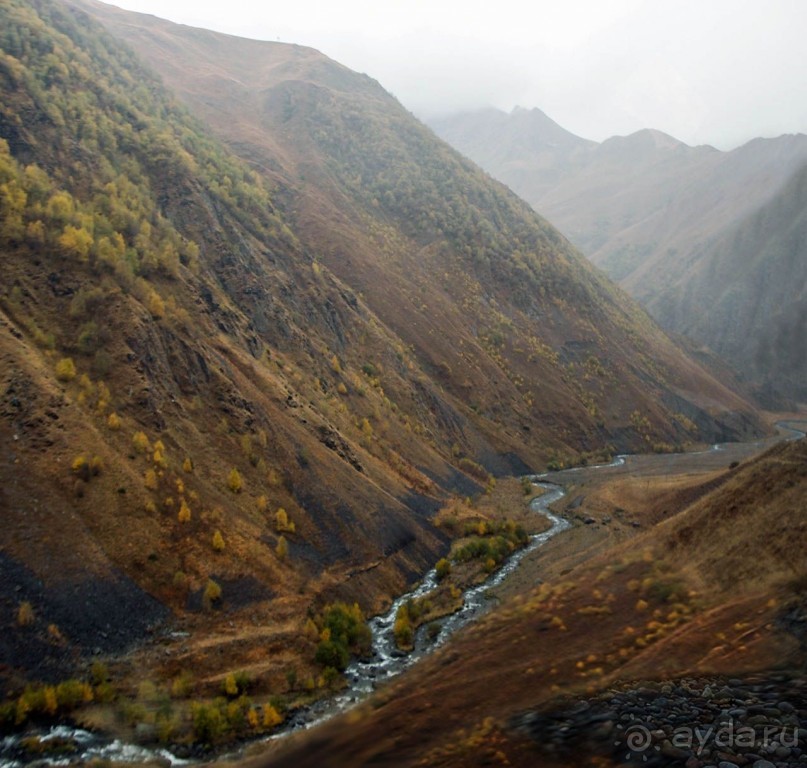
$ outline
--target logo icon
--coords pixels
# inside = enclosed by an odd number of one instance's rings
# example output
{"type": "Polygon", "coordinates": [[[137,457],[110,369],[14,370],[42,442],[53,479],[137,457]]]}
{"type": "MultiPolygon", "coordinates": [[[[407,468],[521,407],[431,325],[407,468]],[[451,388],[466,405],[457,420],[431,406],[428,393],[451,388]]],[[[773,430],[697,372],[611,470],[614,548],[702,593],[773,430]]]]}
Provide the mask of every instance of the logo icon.
{"type": "MultiPolygon", "coordinates": [[[[640,723],[635,723],[630,725],[626,728],[622,725],[617,726],[618,730],[623,730],[624,732],[618,740],[613,743],[618,747],[623,747],[627,750],[624,759],[628,761],[641,757],[642,761],[646,762],[648,759],[647,753],[652,745],[652,736],[650,730],[644,725],[640,723]]],[[[657,744],[652,750],[659,752],[660,748],[657,744]]]]}

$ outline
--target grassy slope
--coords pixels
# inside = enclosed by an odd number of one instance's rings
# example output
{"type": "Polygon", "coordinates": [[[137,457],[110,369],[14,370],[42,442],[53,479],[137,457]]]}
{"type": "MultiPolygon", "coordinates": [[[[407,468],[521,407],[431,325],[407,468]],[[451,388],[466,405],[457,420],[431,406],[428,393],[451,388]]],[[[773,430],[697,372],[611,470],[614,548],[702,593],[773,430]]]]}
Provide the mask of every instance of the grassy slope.
{"type": "MultiPolygon", "coordinates": [[[[39,617],[38,632],[57,622],[69,644],[112,651],[126,645],[155,619],[196,604],[209,576],[224,584],[224,610],[272,612],[273,599],[296,593],[299,614],[325,589],[333,591],[357,565],[379,564],[369,577],[352,579],[346,595],[361,594],[366,608],[433,562],[446,544],[428,521],[446,487],[479,488],[452,468],[420,435],[439,428],[421,401],[442,402],[441,395],[356,294],[323,268],[318,270],[283,222],[259,180],[217,145],[118,44],[62,6],[45,3],[4,5],[2,132],[12,152],[2,156],[4,201],[2,329],[3,437],[13,450],[3,455],[3,622],[11,627],[18,602],[31,599],[39,617]],[[81,595],[103,573],[112,592],[87,617],[69,608],[76,598],[67,576],[81,595]],[[283,506],[297,526],[286,562],[275,555],[274,511],[283,506]],[[142,429],[152,445],[162,440],[165,468],[134,449],[131,436],[142,429]],[[81,454],[102,459],[103,472],[85,484],[70,468],[81,454]],[[88,253],[73,252],[61,240],[68,226],[91,232],[88,253]],[[74,359],[78,375],[70,382],[56,381],[55,367],[62,357],[74,359]],[[359,366],[369,357],[383,373],[386,393],[359,366]],[[123,603],[121,627],[106,628],[116,593],[123,603]],[[10,199],[21,190],[22,228],[14,230],[10,199]],[[233,466],[243,475],[242,493],[229,492],[226,479],[233,466]],[[176,520],[182,496],[193,510],[189,525],[176,520]],[[217,555],[210,544],[216,528],[223,532],[227,549],[217,555]],[[69,211],[57,211],[58,190],[68,191],[69,211]],[[121,235],[122,251],[109,254],[114,231],[121,235]],[[11,597],[20,569],[28,586],[11,597]],[[122,420],[117,431],[106,426],[110,411],[122,420]],[[147,470],[158,470],[158,478],[147,487],[147,470]],[[193,472],[181,469],[186,456],[192,460],[193,472]],[[252,580],[252,589],[239,589],[240,579],[252,580]],[[42,170],[24,172],[28,162],[42,170]]],[[[37,658],[26,655],[32,634],[13,631],[21,656],[8,655],[10,666],[36,668],[37,658]]],[[[70,666],[69,652],[43,642],[40,657],[70,666]]]]}
{"type": "Polygon", "coordinates": [[[327,754],[328,765],[483,765],[500,762],[499,751],[514,765],[534,765],[538,758],[532,747],[506,728],[509,717],[563,694],[598,690],[617,680],[646,679],[705,673],[737,674],[798,661],[798,641],[784,631],[778,619],[804,600],[804,568],[794,555],[803,549],[806,526],[799,513],[807,488],[807,440],[779,446],[735,469],[686,478],[613,481],[587,496],[586,509],[597,517],[626,509],[649,530],[637,534],[620,527],[617,517],[602,535],[589,540],[592,526],[578,526],[571,535],[577,544],[555,542],[556,553],[544,556],[546,583],[531,593],[516,595],[437,654],[342,721],[324,727],[271,756],[255,760],[254,765],[314,765],[327,754]],[[558,569],[559,556],[567,553],[566,569],[558,569]]]}
{"type": "MultiPolygon", "coordinates": [[[[591,269],[556,231],[512,195],[438,141],[373,80],[350,71],[307,48],[239,39],[119,11],[100,4],[84,4],[163,76],[169,86],[240,155],[273,180],[297,234],[343,280],[360,292],[378,316],[404,340],[424,368],[441,386],[464,423],[453,431],[460,448],[495,466],[495,455],[515,452],[532,464],[552,451],[562,454],[603,445],[648,445],[630,418],[635,411],[649,419],[650,443],[689,440],[674,414],[682,412],[708,432],[725,407],[735,411],[744,407],[682,355],[638,308],[591,269]]],[[[726,414],[729,431],[743,427],[726,414]]]]}
{"type": "MultiPolygon", "coordinates": [[[[39,0],[3,5],[0,121],[2,176],[4,286],[2,294],[2,437],[12,449],[3,455],[2,609],[9,667],[55,676],[74,664],[73,650],[114,652],[143,637],[149,625],[173,614],[203,634],[233,623],[267,625],[281,648],[295,648],[307,608],[341,595],[371,609],[435,561],[447,544],[428,519],[448,492],[474,493],[482,486],[456,468],[462,456],[504,472],[561,453],[741,434],[753,423],[750,408],[682,355],[636,307],[594,273],[553,229],[433,137],[375,84],[305,49],[256,45],[242,65],[267,91],[254,120],[268,120],[270,138],[254,121],[236,126],[259,137],[232,136],[232,147],[261,166],[256,174],[212,137],[123,46],[71,5],[39,0]],[[274,511],[283,506],[296,525],[287,559],[278,556],[274,511]],[[200,612],[201,593],[211,577],[224,587],[220,611],[200,612]],[[32,602],[38,620],[27,629],[16,626],[14,614],[23,599],[32,602]],[[103,466],[97,477],[70,469],[80,455],[103,466]],[[71,381],[57,381],[55,367],[68,356],[78,371],[71,381]],[[243,476],[240,494],[226,487],[233,467],[243,476]],[[141,430],[150,448],[140,453],[131,440],[141,430]],[[183,498],[193,512],[189,523],[177,519],[183,498]],[[216,529],[224,535],[224,551],[211,546],[216,529]],[[46,630],[58,624],[63,640],[46,630]]],[[[203,54],[220,45],[227,63],[242,42],[192,30],[203,54]]],[[[228,114],[259,97],[254,83],[235,104],[213,101],[228,114]]],[[[214,55],[209,56],[210,92],[226,90],[214,55]]],[[[466,462],[464,468],[485,482],[484,472],[466,462]]],[[[185,44],[168,58],[183,62],[185,44]]]]}

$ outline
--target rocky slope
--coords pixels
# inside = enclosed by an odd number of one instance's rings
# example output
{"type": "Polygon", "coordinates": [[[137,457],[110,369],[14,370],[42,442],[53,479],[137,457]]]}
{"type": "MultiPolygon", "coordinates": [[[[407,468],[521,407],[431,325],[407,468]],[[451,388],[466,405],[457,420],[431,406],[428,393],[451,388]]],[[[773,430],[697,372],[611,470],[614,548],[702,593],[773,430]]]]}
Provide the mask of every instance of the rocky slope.
{"type": "Polygon", "coordinates": [[[275,662],[263,660],[269,688],[284,677],[284,666],[310,652],[302,633],[307,613],[341,597],[371,610],[433,563],[447,544],[431,517],[448,495],[478,493],[498,474],[588,452],[742,436],[757,429],[753,409],[687,357],[627,297],[593,271],[557,231],[417,123],[378,84],[304,48],[245,41],[88,5],[135,53],[73,2],[11,0],[0,8],[0,195],[4,281],[0,302],[2,481],[2,623],[8,630],[4,670],[56,676],[72,665],[76,652],[119,651],[170,616],[203,634],[222,630],[186,662],[213,675],[236,656],[220,653],[230,626],[244,628],[243,658],[276,647],[275,662]]]}

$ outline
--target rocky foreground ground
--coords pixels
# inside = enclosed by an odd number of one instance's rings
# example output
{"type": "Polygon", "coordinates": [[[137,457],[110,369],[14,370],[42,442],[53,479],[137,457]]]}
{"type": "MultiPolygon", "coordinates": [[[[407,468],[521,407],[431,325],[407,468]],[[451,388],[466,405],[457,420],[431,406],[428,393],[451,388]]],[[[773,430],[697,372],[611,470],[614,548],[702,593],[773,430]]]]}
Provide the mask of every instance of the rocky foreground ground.
{"type": "Polygon", "coordinates": [[[553,757],[583,763],[587,757],[609,757],[621,763],[649,766],[684,766],[688,768],[780,768],[788,766],[807,766],[807,677],[802,673],[779,672],[742,679],[708,678],[639,683],[615,687],[589,699],[567,700],[543,711],[523,713],[512,724],[536,741],[540,750],[553,757]]]}

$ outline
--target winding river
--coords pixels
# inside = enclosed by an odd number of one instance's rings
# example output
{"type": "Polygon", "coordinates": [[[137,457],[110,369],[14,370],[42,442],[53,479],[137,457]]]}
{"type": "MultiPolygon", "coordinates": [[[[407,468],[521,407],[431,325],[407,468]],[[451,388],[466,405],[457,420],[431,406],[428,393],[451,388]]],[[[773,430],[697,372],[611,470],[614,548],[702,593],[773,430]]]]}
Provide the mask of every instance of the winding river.
{"type": "MultiPolygon", "coordinates": [[[[488,591],[509,577],[525,557],[571,525],[567,520],[552,513],[548,508],[566,495],[563,487],[546,481],[548,474],[529,476],[529,480],[544,491],[530,502],[532,512],[544,515],[552,525],[543,533],[531,535],[527,546],[513,553],[503,566],[482,583],[466,590],[461,609],[441,620],[439,635],[428,638],[427,626],[421,626],[416,633],[413,651],[405,655],[398,650],[394,639],[393,628],[398,609],[406,601],[423,596],[437,588],[436,569],[430,570],[415,589],[398,597],[386,613],[372,618],[369,623],[373,635],[372,650],[368,661],[354,660],[346,670],[347,688],[335,696],[294,712],[279,730],[268,739],[279,739],[293,732],[313,727],[349,709],[370,694],[380,685],[403,672],[422,658],[446,643],[453,634],[476,619],[490,607],[488,591]]],[[[19,757],[19,746],[22,739],[35,735],[42,741],[73,741],[78,749],[67,756],[59,755],[28,761],[28,765],[63,766],[78,760],[104,759],[116,762],[143,763],[153,761],[178,767],[193,762],[181,759],[164,749],[150,749],[116,740],[83,730],[61,725],[46,731],[9,736],[0,741],[0,768],[21,768],[24,764],[19,757]]],[[[628,457],[622,454],[607,464],[567,469],[558,474],[590,470],[624,467],[628,457]]],[[[805,432],[785,421],[775,425],[788,434],[784,439],[793,440],[805,437],[805,432]]],[[[728,444],[717,444],[699,454],[723,451],[728,444]]],[[[778,439],[748,445],[759,449],[778,439]]]]}
{"type": "MultiPolygon", "coordinates": [[[[354,660],[345,671],[348,687],[335,696],[294,712],[278,731],[268,739],[277,739],[299,730],[310,728],[350,708],[370,694],[378,686],[401,673],[425,656],[446,643],[454,633],[474,620],[489,607],[488,590],[500,584],[517,568],[524,557],[570,526],[569,522],[549,511],[549,507],[566,495],[562,487],[543,481],[544,475],[535,475],[529,479],[545,492],[531,500],[530,507],[533,512],[545,515],[552,525],[546,531],[531,535],[527,545],[513,553],[503,566],[482,583],[466,590],[461,609],[441,620],[439,635],[432,638],[427,637],[427,626],[421,626],[416,633],[413,652],[405,654],[397,650],[393,630],[396,615],[400,606],[409,600],[424,596],[436,588],[438,583],[435,568],[429,571],[416,588],[398,597],[386,613],[372,618],[369,622],[373,637],[371,654],[367,661],[354,660]]],[[[179,766],[194,762],[181,759],[164,749],[150,749],[64,725],[60,725],[44,731],[12,735],[0,740],[0,768],[21,768],[24,764],[19,756],[21,740],[35,736],[45,743],[74,742],[78,748],[66,759],[65,755],[46,756],[27,761],[27,765],[60,766],[79,760],[105,759],[115,762],[136,763],[155,762],[179,766]]],[[[619,457],[607,467],[624,463],[624,457],[619,457]]]]}
{"type": "Polygon", "coordinates": [[[436,589],[438,583],[435,569],[430,570],[415,589],[400,596],[386,613],[373,618],[369,622],[373,637],[372,650],[369,661],[354,660],[345,672],[349,687],[334,698],[318,703],[307,709],[294,714],[287,723],[285,731],[272,737],[277,738],[292,730],[308,728],[348,709],[369,694],[380,684],[398,675],[425,656],[446,643],[455,632],[476,619],[489,605],[487,591],[500,584],[517,568],[524,557],[570,526],[569,522],[549,511],[549,507],[566,495],[560,486],[541,481],[544,476],[534,476],[529,479],[545,492],[531,501],[530,507],[533,512],[545,515],[551,524],[549,529],[531,536],[527,545],[513,553],[503,566],[482,583],[465,591],[462,607],[454,613],[440,620],[440,632],[435,638],[429,638],[427,625],[420,626],[415,636],[414,650],[407,654],[397,651],[393,629],[398,608],[410,599],[419,598],[436,589]]]}

